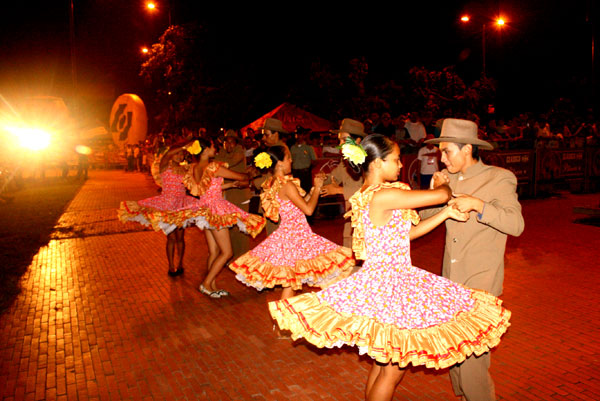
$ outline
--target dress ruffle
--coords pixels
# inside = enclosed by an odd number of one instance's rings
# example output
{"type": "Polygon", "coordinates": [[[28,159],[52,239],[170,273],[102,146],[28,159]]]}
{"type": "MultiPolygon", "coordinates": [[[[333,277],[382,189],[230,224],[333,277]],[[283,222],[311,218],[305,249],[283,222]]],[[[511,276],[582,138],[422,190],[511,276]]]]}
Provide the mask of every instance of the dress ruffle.
{"type": "Polygon", "coordinates": [[[194,224],[197,219],[206,214],[206,209],[187,209],[174,211],[168,210],[161,210],[153,208],[144,207],[140,205],[135,201],[122,201],[118,213],[119,220],[124,223],[128,221],[135,221],[147,226],[151,226],[156,231],[162,231],[167,235],[177,228],[185,228],[194,224]]]}
{"type": "MultiPolygon", "coordinates": [[[[351,224],[354,230],[352,236],[353,236],[352,247],[354,251],[356,259],[360,259],[364,260],[366,255],[365,240],[365,231],[363,219],[363,213],[371,201],[374,193],[382,189],[391,188],[396,188],[404,190],[411,190],[410,186],[404,183],[398,182],[392,183],[384,183],[368,187],[364,191],[358,190],[349,200],[352,209],[343,216],[346,218],[351,217],[351,224]]],[[[419,223],[420,218],[417,212],[411,209],[402,209],[402,219],[411,221],[415,225],[419,223]]]]}
{"type": "Polygon", "coordinates": [[[288,182],[292,182],[296,187],[301,197],[305,197],[306,193],[300,186],[300,180],[289,175],[282,177],[276,177],[274,176],[267,179],[262,185],[262,191],[260,195],[261,206],[264,212],[264,216],[275,222],[279,221],[280,200],[278,196],[280,190],[283,185],[288,182]]]}
{"type": "Polygon", "coordinates": [[[285,287],[290,287],[295,290],[301,289],[303,284],[324,288],[346,277],[350,274],[355,263],[350,248],[339,247],[332,251],[319,255],[312,259],[298,260],[294,266],[279,266],[262,260],[249,252],[241,256],[228,266],[236,273],[236,278],[246,284],[260,290],[264,288],[272,288],[277,285],[285,287]]]}
{"type": "Polygon", "coordinates": [[[199,216],[194,218],[195,225],[202,229],[218,229],[230,227],[237,225],[240,230],[241,231],[250,235],[254,238],[260,233],[266,224],[266,219],[261,216],[249,213],[241,214],[243,213],[238,212],[222,215],[211,213],[208,208],[203,208],[198,212],[199,216]]]}
{"type": "Polygon", "coordinates": [[[361,354],[367,354],[380,363],[394,362],[403,368],[410,363],[414,366],[423,365],[428,368],[443,369],[463,361],[472,354],[481,355],[497,345],[509,326],[510,311],[502,308],[500,300],[484,291],[472,290],[473,308],[466,312],[459,312],[448,322],[421,329],[402,329],[390,324],[384,324],[370,318],[337,312],[314,293],[307,293],[288,299],[269,303],[270,314],[277,320],[280,329],[291,330],[293,339],[304,338],[309,342],[320,348],[340,347],[344,345],[358,346],[361,354]]]}

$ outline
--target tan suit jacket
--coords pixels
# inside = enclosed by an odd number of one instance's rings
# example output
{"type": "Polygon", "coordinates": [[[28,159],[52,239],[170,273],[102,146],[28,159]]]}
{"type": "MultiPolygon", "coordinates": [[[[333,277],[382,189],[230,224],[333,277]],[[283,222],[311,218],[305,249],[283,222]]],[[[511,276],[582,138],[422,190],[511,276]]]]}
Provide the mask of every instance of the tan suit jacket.
{"type": "MultiPolygon", "coordinates": [[[[450,219],[446,220],[446,239],[442,273],[444,277],[472,288],[485,290],[498,297],[502,292],[504,273],[504,258],[507,235],[518,236],[524,231],[524,221],[516,192],[517,180],[514,174],[508,170],[493,166],[488,166],[479,161],[464,173],[451,174],[446,170],[442,171],[449,176],[451,190],[456,194],[468,194],[483,200],[485,204],[482,214],[472,212],[468,222],[460,222],[450,219]]],[[[429,217],[440,209],[424,209],[420,213],[423,218],[429,217]]]]}

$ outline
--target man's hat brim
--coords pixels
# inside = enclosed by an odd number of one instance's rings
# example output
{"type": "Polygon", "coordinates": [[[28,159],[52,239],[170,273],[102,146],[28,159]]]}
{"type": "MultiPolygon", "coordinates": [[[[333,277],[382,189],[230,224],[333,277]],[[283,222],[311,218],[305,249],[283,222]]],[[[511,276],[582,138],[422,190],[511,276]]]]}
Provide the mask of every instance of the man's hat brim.
{"type": "Polygon", "coordinates": [[[438,144],[442,142],[446,142],[466,144],[470,144],[475,145],[485,150],[493,150],[494,146],[488,142],[479,139],[471,138],[442,137],[432,139],[426,140],[425,139],[424,143],[431,144],[438,144]]]}

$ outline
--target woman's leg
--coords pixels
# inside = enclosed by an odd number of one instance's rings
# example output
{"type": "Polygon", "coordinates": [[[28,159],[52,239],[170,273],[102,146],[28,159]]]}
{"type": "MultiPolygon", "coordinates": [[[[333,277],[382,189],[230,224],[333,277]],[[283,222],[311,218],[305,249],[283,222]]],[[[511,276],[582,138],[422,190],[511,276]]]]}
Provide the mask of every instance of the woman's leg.
{"type": "Polygon", "coordinates": [[[290,287],[284,287],[281,294],[281,300],[293,297],[295,294],[295,290],[294,290],[290,287]]]}
{"type": "Polygon", "coordinates": [[[227,228],[216,230],[208,230],[212,233],[213,237],[217,244],[220,251],[219,255],[215,258],[210,267],[207,275],[203,282],[204,287],[211,291],[217,291],[218,289],[216,285],[216,277],[233,254],[229,234],[229,229],[227,228]]]}
{"type": "Polygon", "coordinates": [[[382,368],[382,365],[377,363],[378,362],[373,361],[368,377],[365,392],[365,399],[368,399],[368,396],[372,388],[374,383],[380,372],[382,368]]]}
{"type": "Polygon", "coordinates": [[[185,248],[185,242],[184,237],[185,229],[183,228],[179,228],[175,230],[176,240],[176,244],[177,252],[179,256],[179,259],[178,270],[182,270],[183,268],[183,263],[185,248]]]}
{"type": "Polygon", "coordinates": [[[175,271],[174,264],[174,255],[176,239],[176,230],[167,235],[166,251],[166,255],[168,260],[169,271],[173,272],[175,271]]]}
{"type": "MultiPolygon", "coordinates": [[[[406,370],[399,368],[397,364],[389,363],[385,365],[380,365],[379,371],[372,383],[370,389],[367,389],[366,396],[367,401],[381,401],[392,400],[395,389],[400,382],[406,370]]],[[[369,386],[369,381],[372,380],[370,376],[366,385],[369,386]]]]}
{"type": "Polygon", "coordinates": [[[216,259],[220,252],[219,247],[214,237],[212,230],[204,230],[205,235],[207,240],[209,255],[207,263],[207,272],[210,271],[215,259],[216,259]]]}

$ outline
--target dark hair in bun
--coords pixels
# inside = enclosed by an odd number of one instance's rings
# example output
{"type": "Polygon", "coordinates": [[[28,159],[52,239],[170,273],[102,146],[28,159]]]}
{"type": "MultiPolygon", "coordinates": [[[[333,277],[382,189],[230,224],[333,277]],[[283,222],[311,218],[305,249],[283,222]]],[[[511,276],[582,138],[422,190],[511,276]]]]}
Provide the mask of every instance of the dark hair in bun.
{"type": "Polygon", "coordinates": [[[360,146],[366,151],[367,155],[364,162],[359,165],[351,163],[352,167],[363,173],[368,172],[369,166],[375,159],[385,159],[393,150],[395,142],[383,135],[379,134],[370,134],[363,139],[360,143],[360,146]]]}

